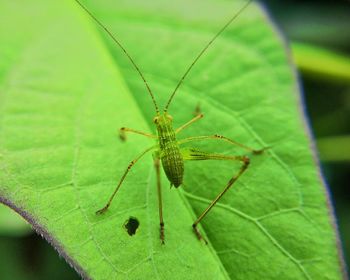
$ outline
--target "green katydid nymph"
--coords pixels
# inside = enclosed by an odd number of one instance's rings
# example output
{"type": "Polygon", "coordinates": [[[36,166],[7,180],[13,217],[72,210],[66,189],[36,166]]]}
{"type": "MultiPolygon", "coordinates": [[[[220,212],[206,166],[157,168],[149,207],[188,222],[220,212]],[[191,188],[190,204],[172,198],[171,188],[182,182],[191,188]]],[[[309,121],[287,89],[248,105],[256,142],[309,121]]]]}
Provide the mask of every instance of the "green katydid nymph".
{"type": "Polygon", "coordinates": [[[130,170],[143,156],[149,152],[153,152],[154,164],[157,176],[157,183],[160,229],[160,240],[163,245],[165,240],[164,228],[162,196],[160,172],[162,167],[171,185],[177,188],[183,184],[184,166],[184,161],[209,160],[217,160],[240,161],[242,165],[237,173],[229,180],[224,188],[194,222],[192,225],[194,232],[199,240],[203,240],[207,243],[198,229],[198,225],[206,215],[226,192],[248,168],[250,161],[248,156],[231,156],[207,152],[196,149],[182,147],[182,144],[190,142],[208,140],[216,140],[225,142],[239,147],[255,154],[262,153],[264,149],[254,149],[221,135],[195,136],[178,140],[176,136],[178,133],[203,117],[202,113],[198,112],[196,116],[183,125],[174,130],[173,124],[173,117],[167,112],[178,89],[183,82],[190,71],[199,59],[216,39],[244,10],[253,0],[247,1],[204,47],[200,53],[195,58],[179,81],[167,102],[164,109],[160,110],[150,87],[140,69],[124,47],[116,37],[108,30],[106,26],[89,11],[79,0],[75,0],[101,28],[105,30],[110,37],[125,54],[143,81],[154,105],[156,114],[153,120],[156,127],[157,135],[150,134],[133,129],[124,127],[120,129],[120,136],[122,140],[126,140],[126,133],[133,133],[156,139],[156,144],[143,152],[133,160],[129,164],[116,187],[104,207],[97,211],[96,214],[102,214],[107,210],[130,170]]]}

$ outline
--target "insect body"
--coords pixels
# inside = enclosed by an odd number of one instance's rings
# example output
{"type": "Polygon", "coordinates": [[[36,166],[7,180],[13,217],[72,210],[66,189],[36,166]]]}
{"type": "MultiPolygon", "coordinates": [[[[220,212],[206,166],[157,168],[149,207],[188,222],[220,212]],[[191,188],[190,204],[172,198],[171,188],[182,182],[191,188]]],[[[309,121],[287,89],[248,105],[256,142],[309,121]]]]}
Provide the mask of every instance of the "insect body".
{"type": "Polygon", "coordinates": [[[154,164],[157,175],[157,185],[160,227],[160,239],[164,245],[164,230],[163,211],[160,172],[161,165],[171,185],[177,188],[183,183],[184,167],[184,161],[213,160],[240,161],[242,165],[240,169],[227,183],[223,190],[216,197],[197,219],[192,226],[195,233],[198,238],[206,241],[200,233],[197,227],[200,222],[224,194],[244,172],[248,167],[250,162],[248,156],[233,156],[217,154],[190,148],[182,147],[183,144],[190,142],[209,140],[216,140],[225,142],[237,146],[255,154],[263,153],[263,149],[259,150],[253,149],[221,135],[207,135],[190,137],[178,140],[177,137],[178,133],[203,117],[198,108],[196,116],[183,125],[176,129],[173,128],[172,116],[168,113],[168,109],[179,87],[182,83],[187,75],[198,60],[213,42],[250,3],[252,1],[248,1],[221,29],[207,44],[194,60],[185,73],[181,78],[170,97],[163,111],[160,111],[156,102],[153,94],[147,82],[139,68],[125,49],[109,30],[84,6],[77,0],[75,0],[108,34],[112,39],[122,50],[128,58],[144,82],[147,90],[153,102],[155,108],[156,114],[153,120],[157,131],[157,135],[150,134],[133,129],[124,127],[120,129],[120,136],[122,140],[126,140],[126,133],[133,133],[156,139],[157,143],[153,146],[147,149],[133,160],[129,164],[121,178],[117,186],[104,207],[95,213],[102,214],[107,210],[130,170],[143,156],[149,152],[153,151],[154,164]]]}
{"type": "Polygon", "coordinates": [[[183,178],[184,168],[184,164],[180,149],[177,143],[174,130],[172,126],[172,118],[167,112],[154,118],[154,121],[157,127],[158,136],[159,142],[159,148],[161,152],[159,156],[161,160],[163,168],[166,174],[169,181],[177,188],[182,184],[183,178]]]}

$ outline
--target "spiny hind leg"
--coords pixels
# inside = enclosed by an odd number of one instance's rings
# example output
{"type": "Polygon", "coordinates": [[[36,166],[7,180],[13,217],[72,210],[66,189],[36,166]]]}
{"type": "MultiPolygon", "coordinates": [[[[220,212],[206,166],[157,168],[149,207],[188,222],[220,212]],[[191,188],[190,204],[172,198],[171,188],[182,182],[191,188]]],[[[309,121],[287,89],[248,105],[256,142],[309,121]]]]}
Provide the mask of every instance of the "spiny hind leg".
{"type": "Polygon", "coordinates": [[[181,151],[184,160],[220,160],[239,161],[243,162],[240,169],[239,169],[238,173],[233,176],[228,182],[225,187],[214,199],[209,205],[199,216],[194,222],[192,226],[195,234],[199,240],[203,240],[207,245],[207,241],[203,237],[198,229],[198,225],[202,220],[215,205],[220,199],[232,186],[244,172],[245,172],[249,165],[250,159],[246,156],[231,156],[209,153],[205,152],[194,149],[183,148],[181,151]]]}
{"type": "Polygon", "coordinates": [[[149,148],[148,148],[137,157],[135,159],[131,161],[121,178],[117,186],[104,207],[97,211],[96,212],[97,215],[102,214],[108,209],[116,194],[120,188],[125,178],[131,169],[140,158],[150,151],[156,148],[158,146],[153,146],[149,148]]]}
{"type": "Polygon", "coordinates": [[[160,230],[160,236],[161,244],[165,244],[164,231],[163,209],[162,204],[162,196],[161,187],[160,168],[160,161],[158,153],[154,153],[153,156],[157,179],[157,185],[158,205],[159,210],[160,230]]]}
{"type": "Polygon", "coordinates": [[[126,133],[132,133],[142,135],[146,137],[153,138],[157,138],[157,136],[152,134],[147,133],[140,131],[125,127],[121,127],[119,131],[119,136],[122,141],[125,141],[126,139],[126,133]]]}
{"type": "Polygon", "coordinates": [[[195,141],[210,140],[217,140],[224,141],[228,143],[242,148],[246,150],[255,154],[260,154],[265,151],[268,147],[263,148],[258,150],[247,146],[229,138],[221,135],[215,134],[214,135],[202,136],[197,136],[185,138],[177,141],[178,145],[182,145],[182,144],[195,141]]]}

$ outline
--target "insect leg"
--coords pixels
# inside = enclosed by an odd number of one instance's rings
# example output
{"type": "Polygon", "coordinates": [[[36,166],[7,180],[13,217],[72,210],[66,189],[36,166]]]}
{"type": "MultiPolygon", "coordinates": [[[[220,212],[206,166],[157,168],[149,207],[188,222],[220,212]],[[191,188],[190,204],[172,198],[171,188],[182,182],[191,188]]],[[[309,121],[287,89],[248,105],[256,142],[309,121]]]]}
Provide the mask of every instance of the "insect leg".
{"type": "Polygon", "coordinates": [[[242,165],[240,169],[237,174],[232,177],[228,182],[225,187],[215,198],[210,204],[195,221],[192,226],[195,233],[199,240],[202,238],[207,245],[207,242],[202,236],[199,231],[197,227],[200,222],[215,205],[219,200],[229,189],[237,180],[244,172],[248,168],[250,161],[247,156],[229,156],[217,154],[213,154],[204,152],[194,149],[183,148],[181,151],[184,160],[232,160],[236,161],[237,160],[242,162],[242,165]]]}
{"type": "Polygon", "coordinates": [[[129,132],[145,136],[151,138],[157,138],[157,136],[152,134],[147,133],[136,130],[129,128],[123,127],[121,128],[120,128],[119,132],[119,136],[122,141],[125,141],[126,139],[126,132],[129,132]]]}
{"type": "Polygon", "coordinates": [[[183,139],[179,140],[178,143],[179,145],[190,142],[194,141],[207,140],[221,140],[230,143],[230,144],[238,146],[255,154],[261,154],[266,148],[265,148],[258,150],[252,148],[240,143],[221,135],[215,134],[216,135],[202,136],[198,136],[190,137],[183,139]]]}
{"type": "Polygon", "coordinates": [[[107,203],[104,207],[97,211],[96,210],[96,214],[103,214],[109,207],[113,199],[117,192],[120,188],[125,178],[129,172],[130,170],[138,160],[148,152],[156,148],[158,146],[153,146],[149,148],[148,148],[137,157],[133,160],[132,160],[125,171],[118,184],[116,188],[110,197],[107,203]]]}
{"type": "Polygon", "coordinates": [[[175,132],[176,134],[180,132],[180,131],[184,129],[193,123],[202,118],[203,118],[204,115],[200,113],[201,114],[199,114],[189,121],[180,127],[175,130],[175,132]]]}
{"type": "Polygon", "coordinates": [[[201,110],[200,103],[198,102],[193,113],[194,116],[198,116],[201,112],[201,110]]]}
{"type": "Polygon", "coordinates": [[[162,200],[161,186],[160,169],[160,161],[159,156],[156,152],[154,155],[154,165],[156,170],[157,180],[157,186],[158,202],[159,210],[160,228],[160,235],[161,243],[164,244],[164,223],[163,219],[162,200]]]}

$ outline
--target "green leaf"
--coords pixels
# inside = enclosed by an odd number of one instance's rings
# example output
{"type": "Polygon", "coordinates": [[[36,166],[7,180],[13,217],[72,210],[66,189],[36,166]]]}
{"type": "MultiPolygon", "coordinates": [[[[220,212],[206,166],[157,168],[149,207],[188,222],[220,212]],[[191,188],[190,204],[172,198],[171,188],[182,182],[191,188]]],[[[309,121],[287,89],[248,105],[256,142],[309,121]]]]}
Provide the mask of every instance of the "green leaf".
{"type": "MultiPolygon", "coordinates": [[[[0,200],[24,216],[85,278],[106,279],[342,279],[341,260],[334,220],[323,182],[310,147],[311,142],[302,116],[295,78],[281,40],[258,7],[253,3],[213,45],[200,60],[183,84],[169,109],[176,128],[190,119],[198,103],[206,117],[182,133],[179,138],[191,135],[210,135],[218,133],[255,148],[270,147],[263,155],[251,155],[250,167],[203,220],[201,230],[209,242],[207,246],[197,240],[190,225],[239,169],[239,162],[186,162],[184,184],[179,189],[171,188],[163,174],[162,181],[166,245],[160,245],[156,178],[150,153],[136,165],[128,176],[108,212],[98,217],[94,212],[104,205],[130,161],[155,142],[133,134],[125,144],[119,141],[117,130],[124,126],[155,133],[153,121],[155,112],[144,85],[124,55],[73,1],[38,1],[33,2],[4,1],[0,2],[0,35],[2,39],[0,69],[0,155],[0,200]],[[140,224],[135,234],[130,237],[123,224],[131,217],[136,218],[140,224]]],[[[244,2],[218,1],[109,1],[86,1],[86,5],[118,36],[144,73],[162,107],[184,71],[203,47],[244,2]]],[[[206,151],[242,155],[247,152],[213,140],[194,145],[206,151]]]]}

